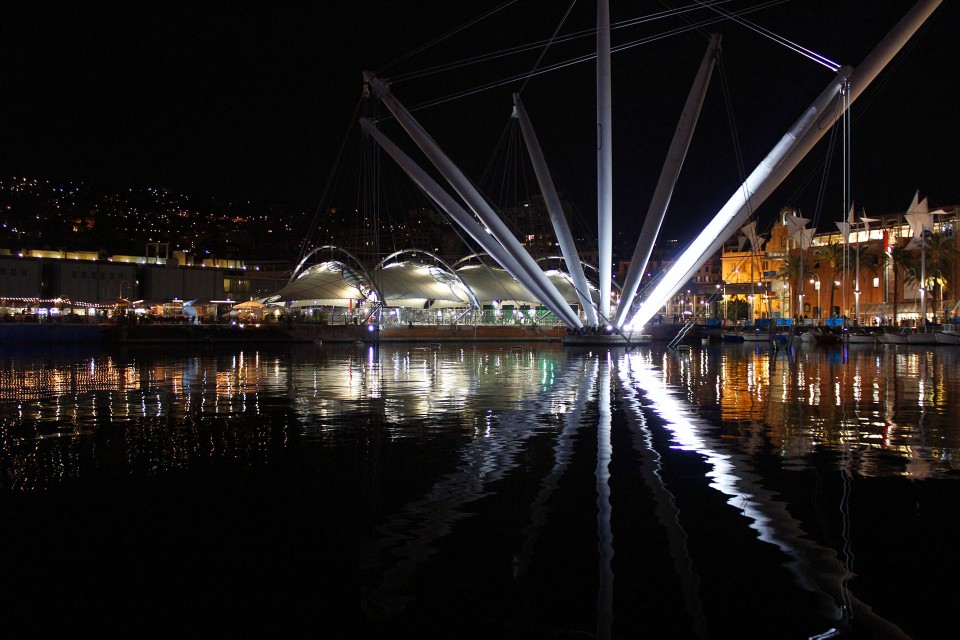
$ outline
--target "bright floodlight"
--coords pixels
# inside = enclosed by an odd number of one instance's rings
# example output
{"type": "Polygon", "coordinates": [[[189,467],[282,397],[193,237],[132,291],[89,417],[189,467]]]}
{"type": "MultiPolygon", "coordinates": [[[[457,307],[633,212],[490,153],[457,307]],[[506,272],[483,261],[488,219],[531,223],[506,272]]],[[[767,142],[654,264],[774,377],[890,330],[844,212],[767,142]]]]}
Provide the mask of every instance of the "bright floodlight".
{"type": "MultiPolygon", "coordinates": [[[[736,195],[732,198],[685,251],[679,257],[642,304],[628,323],[628,330],[638,331],[650,320],[675,292],[686,278],[688,271],[707,255],[711,245],[723,232],[725,228],[741,207],[743,201],[736,195]]],[[[737,194],[741,194],[744,190],[738,190],[737,194]]]]}

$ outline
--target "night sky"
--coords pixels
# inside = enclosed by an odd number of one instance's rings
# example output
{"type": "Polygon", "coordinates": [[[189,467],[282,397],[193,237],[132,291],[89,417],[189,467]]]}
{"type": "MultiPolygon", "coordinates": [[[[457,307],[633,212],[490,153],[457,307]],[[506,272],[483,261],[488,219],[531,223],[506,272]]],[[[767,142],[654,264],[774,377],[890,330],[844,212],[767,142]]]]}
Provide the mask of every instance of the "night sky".
{"type": "MultiPolygon", "coordinates": [[[[86,181],[109,186],[163,186],[188,193],[316,207],[360,99],[362,70],[373,68],[389,79],[444,63],[550,38],[569,3],[563,1],[475,2],[370,0],[362,3],[326,2],[294,7],[241,3],[5,2],[0,11],[0,175],[86,181]],[[416,55],[400,58],[497,6],[503,9],[416,55]]],[[[728,22],[628,49],[613,56],[615,225],[630,234],[639,228],[682,105],[706,46],[706,30],[723,33],[724,69],[745,172],[749,172],[831,79],[833,73],[741,26],[728,22]]],[[[902,211],[918,188],[934,206],[960,204],[960,53],[954,33],[960,19],[957,2],[945,2],[917,37],[853,107],[853,198],[870,213],[902,211]]],[[[595,218],[594,63],[590,61],[530,79],[522,94],[554,171],[585,219],[595,218]]],[[[748,19],[838,62],[855,66],[914,3],[902,0],[792,0],[749,14],[748,19]]],[[[715,73],[703,114],[666,222],[666,232],[684,238],[708,220],[741,182],[719,75],[715,73]]],[[[518,82],[415,112],[448,154],[478,182],[508,121],[518,82]]],[[[394,94],[409,107],[532,69],[541,50],[532,50],[497,60],[393,84],[394,94]]],[[[827,147],[823,141],[759,212],[768,216],[787,203],[814,214],[827,147]]],[[[821,230],[842,217],[839,150],[828,174],[821,230]]],[[[613,31],[613,47],[686,24],[680,17],[613,31]]],[[[596,41],[590,36],[548,49],[543,65],[588,54],[596,41]]],[[[666,2],[612,2],[613,23],[661,11],[666,2]]],[[[591,28],[596,4],[582,0],[573,7],[561,34],[591,28]]],[[[398,142],[407,143],[393,122],[383,127],[398,142]]],[[[761,4],[736,0],[722,5],[730,10],[761,4]]]]}

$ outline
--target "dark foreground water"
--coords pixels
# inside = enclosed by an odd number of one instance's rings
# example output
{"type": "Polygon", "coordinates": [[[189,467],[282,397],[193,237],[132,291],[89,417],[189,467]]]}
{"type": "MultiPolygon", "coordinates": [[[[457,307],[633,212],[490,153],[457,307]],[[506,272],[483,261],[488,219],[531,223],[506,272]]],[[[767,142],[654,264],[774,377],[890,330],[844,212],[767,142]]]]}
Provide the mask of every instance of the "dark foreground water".
{"type": "Polygon", "coordinates": [[[652,638],[954,637],[960,561],[960,349],[889,347],[828,351],[811,346],[771,357],[765,347],[730,345],[682,351],[565,350],[559,347],[399,345],[380,348],[330,347],[0,351],[0,629],[5,637],[235,637],[652,638]]]}

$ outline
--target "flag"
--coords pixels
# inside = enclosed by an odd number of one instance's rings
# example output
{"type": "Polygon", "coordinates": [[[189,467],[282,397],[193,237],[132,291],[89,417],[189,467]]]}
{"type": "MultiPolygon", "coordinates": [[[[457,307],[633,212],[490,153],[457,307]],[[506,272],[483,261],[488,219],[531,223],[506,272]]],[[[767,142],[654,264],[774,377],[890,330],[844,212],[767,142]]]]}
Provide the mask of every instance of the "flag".
{"type": "Polygon", "coordinates": [[[796,235],[804,229],[809,221],[809,219],[789,214],[785,216],[785,221],[788,231],[788,235],[790,239],[794,239],[796,235]]]}
{"type": "Polygon", "coordinates": [[[912,234],[914,238],[922,238],[924,230],[932,228],[932,214],[929,213],[927,198],[919,199],[919,191],[917,191],[905,215],[905,218],[911,229],[912,234]]]}
{"type": "Polygon", "coordinates": [[[933,215],[926,212],[921,212],[917,212],[909,213],[905,215],[906,220],[910,227],[913,237],[917,238],[922,237],[924,231],[932,228],[932,221],[933,215]]]}
{"type": "Polygon", "coordinates": [[[816,232],[816,229],[805,229],[801,230],[798,238],[798,242],[800,246],[801,250],[806,250],[811,246],[814,236],[816,232]]]}
{"type": "Polygon", "coordinates": [[[906,211],[908,213],[912,213],[917,209],[919,202],[919,190],[917,190],[911,202],[906,211]]]}
{"type": "Polygon", "coordinates": [[[847,222],[835,222],[842,235],[842,241],[844,244],[848,244],[850,235],[851,223],[847,222]]]}
{"type": "Polygon", "coordinates": [[[762,248],[763,242],[756,230],[756,222],[754,221],[741,227],[741,231],[751,243],[751,246],[754,251],[760,251],[762,248]]]}

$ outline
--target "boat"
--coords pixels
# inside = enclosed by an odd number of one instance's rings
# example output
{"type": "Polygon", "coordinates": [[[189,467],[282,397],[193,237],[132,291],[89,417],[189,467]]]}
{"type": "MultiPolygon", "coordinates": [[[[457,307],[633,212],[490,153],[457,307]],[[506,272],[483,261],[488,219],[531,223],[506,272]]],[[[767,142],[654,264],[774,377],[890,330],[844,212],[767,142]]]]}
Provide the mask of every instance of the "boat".
{"type": "Polygon", "coordinates": [[[900,329],[894,332],[887,331],[880,333],[877,337],[878,342],[882,344],[908,344],[908,337],[907,339],[908,331],[905,329],[900,329]]]}
{"type": "Polygon", "coordinates": [[[956,345],[960,344],[960,332],[949,330],[944,330],[935,332],[935,338],[938,344],[951,345],[956,345]]]}
{"type": "Polygon", "coordinates": [[[865,331],[851,331],[845,335],[845,341],[849,344],[877,344],[877,336],[873,333],[865,331]]]}
{"type": "Polygon", "coordinates": [[[913,345],[933,345],[937,344],[936,334],[932,332],[916,332],[907,334],[907,343],[913,345]]]}
{"type": "Polygon", "coordinates": [[[935,337],[938,344],[943,344],[947,345],[956,344],[960,344],[960,331],[956,324],[949,323],[943,325],[940,330],[935,332],[935,337]]]}
{"type": "Polygon", "coordinates": [[[722,335],[722,341],[726,343],[740,343],[744,342],[744,335],[740,332],[723,332],[722,335]]]}
{"type": "Polygon", "coordinates": [[[826,347],[841,346],[843,343],[843,337],[838,333],[820,330],[812,335],[814,335],[814,339],[817,345],[826,347]]]}

